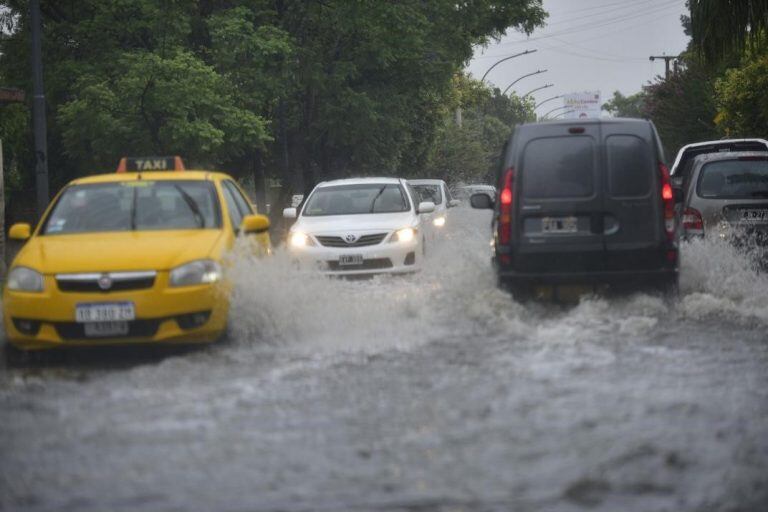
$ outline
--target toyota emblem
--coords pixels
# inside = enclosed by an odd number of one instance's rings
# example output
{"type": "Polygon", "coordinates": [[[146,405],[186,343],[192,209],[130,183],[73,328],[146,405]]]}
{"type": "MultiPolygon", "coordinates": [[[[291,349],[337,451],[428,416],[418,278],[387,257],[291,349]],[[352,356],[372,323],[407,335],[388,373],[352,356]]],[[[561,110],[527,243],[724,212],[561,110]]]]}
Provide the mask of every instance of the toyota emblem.
{"type": "Polygon", "coordinates": [[[351,244],[357,241],[357,236],[353,234],[348,234],[347,236],[346,234],[345,241],[349,244],[351,244]]]}
{"type": "Polygon", "coordinates": [[[110,289],[112,286],[113,282],[110,276],[106,274],[105,274],[98,278],[98,285],[100,289],[105,291],[110,289]]]}

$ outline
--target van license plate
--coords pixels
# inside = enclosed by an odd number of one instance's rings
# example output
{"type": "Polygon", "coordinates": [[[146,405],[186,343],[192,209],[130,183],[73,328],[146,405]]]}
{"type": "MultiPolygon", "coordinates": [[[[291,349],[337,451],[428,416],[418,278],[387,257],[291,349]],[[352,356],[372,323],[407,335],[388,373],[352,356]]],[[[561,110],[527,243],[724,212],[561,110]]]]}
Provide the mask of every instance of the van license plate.
{"type": "Polygon", "coordinates": [[[542,217],[542,232],[547,233],[575,233],[578,231],[577,220],[576,216],[570,216],[566,217],[542,217]]]}
{"type": "Polygon", "coordinates": [[[756,223],[768,221],[768,209],[743,209],[741,212],[741,221],[746,222],[752,223],[756,223]]]}
{"type": "Polygon", "coordinates": [[[104,322],[125,321],[135,320],[135,307],[133,302],[114,302],[112,303],[87,303],[77,304],[76,309],[76,321],[79,323],[104,322]]]}
{"type": "Polygon", "coordinates": [[[95,337],[124,336],[128,334],[129,330],[128,322],[122,321],[115,321],[111,322],[93,322],[84,324],[84,330],[85,336],[90,338],[95,337]]]}
{"type": "Polygon", "coordinates": [[[354,266],[363,264],[363,255],[341,255],[339,258],[339,266],[354,266]]]}

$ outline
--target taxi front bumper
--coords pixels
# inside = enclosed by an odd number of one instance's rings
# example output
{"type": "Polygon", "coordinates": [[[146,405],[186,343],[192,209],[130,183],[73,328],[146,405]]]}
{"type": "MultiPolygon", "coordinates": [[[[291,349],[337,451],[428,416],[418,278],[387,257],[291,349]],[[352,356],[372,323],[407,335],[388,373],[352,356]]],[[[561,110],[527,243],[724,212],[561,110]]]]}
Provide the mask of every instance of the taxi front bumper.
{"type": "Polygon", "coordinates": [[[40,349],[72,346],[109,345],[143,343],[203,343],[216,341],[226,329],[229,304],[226,291],[227,286],[222,283],[198,285],[172,288],[167,286],[168,273],[159,273],[152,288],[114,292],[65,292],[60,290],[54,277],[46,275],[44,279],[44,291],[37,293],[13,291],[6,289],[3,295],[3,317],[6,340],[17,348],[26,349],[40,349]],[[78,304],[94,304],[130,301],[134,305],[135,319],[128,322],[128,333],[124,335],[86,338],[84,324],[76,322],[76,309],[78,304]]]}

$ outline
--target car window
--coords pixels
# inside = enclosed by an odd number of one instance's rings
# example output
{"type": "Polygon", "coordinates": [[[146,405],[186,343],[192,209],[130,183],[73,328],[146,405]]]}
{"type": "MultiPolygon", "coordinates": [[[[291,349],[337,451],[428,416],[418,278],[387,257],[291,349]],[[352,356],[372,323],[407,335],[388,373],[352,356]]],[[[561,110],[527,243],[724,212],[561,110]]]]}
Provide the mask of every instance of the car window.
{"type": "Polygon", "coordinates": [[[588,197],[594,194],[594,143],[592,138],[580,136],[534,139],[525,146],[522,162],[522,187],[524,195],[531,198],[549,198],[588,197]]]}
{"type": "Polygon", "coordinates": [[[222,190],[229,214],[232,229],[237,232],[242,224],[243,214],[237,204],[237,202],[230,188],[223,184],[222,190]]]}
{"type": "Polygon", "coordinates": [[[442,194],[440,185],[415,184],[411,184],[411,187],[418,193],[418,197],[421,202],[427,201],[432,202],[436,205],[442,204],[442,194]]]}
{"type": "Polygon", "coordinates": [[[606,152],[609,192],[612,197],[643,197],[650,194],[651,178],[654,167],[653,155],[647,143],[639,137],[631,135],[612,135],[606,138],[606,152]]]}
{"type": "Polygon", "coordinates": [[[76,185],[68,187],[57,201],[43,227],[42,234],[56,234],[143,230],[195,229],[220,227],[219,207],[212,184],[204,181],[185,181],[177,180],[167,181],[133,180],[120,182],[76,185]]]}
{"type": "Polygon", "coordinates": [[[396,184],[361,184],[318,187],[311,195],[301,215],[310,216],[345,215],[379,213],[390,213],[408,211],[410,207],[405,192],[401,186],[396,184]]]}
{"type": "Polygon", "coordinates": [[[737,199],[768,198],[768,159],[740,159],[713,162],[705,164],[700,172],[697,187],[697,194],[702,198],[737,199]]]}
{"type": "Polygon", "coordinates": [[[254,213],[249,201],[244,197],[240,189],[230,180],[225,180],[223,183],[225,187],[229,189],[235,201],[242,216],[249,215],[254,213]]]}

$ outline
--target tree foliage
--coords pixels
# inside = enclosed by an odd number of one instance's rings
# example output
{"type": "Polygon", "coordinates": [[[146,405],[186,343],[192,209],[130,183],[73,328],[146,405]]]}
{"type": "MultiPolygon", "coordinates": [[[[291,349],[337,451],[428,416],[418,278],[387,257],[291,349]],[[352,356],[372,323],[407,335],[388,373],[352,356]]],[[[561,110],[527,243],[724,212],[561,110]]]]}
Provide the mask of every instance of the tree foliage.
{"type": "Polygon", "coordinates": [[[742,137],[768,136],[768,54],[763,54],[755,58],[740,68],[729,70],[716,84],[718,108],[717,123],[727,136],[742,137]]]}
{"type": "Polygon", "coordinates": [[[615,117],[638,118],[643,118],[647,116],[645,109],[645,105],[647,101],[647,93],[643,91],[625,97],[620,91],[615,91],[612,98],[603,105],[602,109],[608,112],[615,117]]]}
{"type": "MultiPolygon", "coordinates": [[[[361,0],[42,0],[46,91],[49,108],[49,163],[55,187],[72,177],[113,168],[119,156],[127,154],[180,154],[205,167],[219,167],[240,176],[273,177],[289,187],[310,186],[319,178],[371,173],[398,174],[423,169],[447,134],[445,120],[447,105],[456,100],[452,81],[476,47],[513,29],[529,32],[546,17],[539,0],[476,0],[468,3],[445,0],[405,0],[398,2],[361,0]]],[[[28,12],[26,0],[5,0],[0,26],[6,27],[0,40],[0,82],[29,90],[28,12]]]]}
{"type": "Polygon", "coordinates": [[[731,55],[743,53],[749,46],[760,46],[766,43],[765,33],[768,28],[768,0],[688,0],[690,12],[690,24],[693,45],[704,57],[708,63],[716,63],[731,55]]]}

